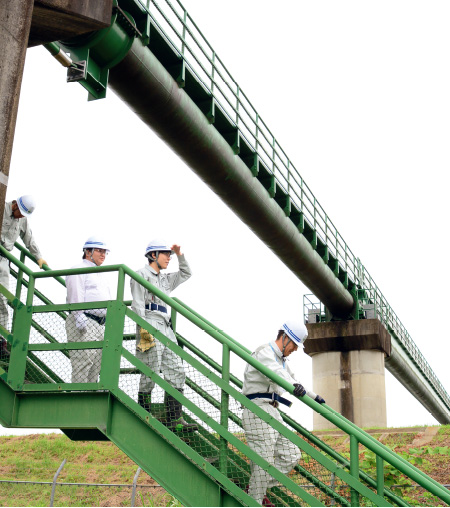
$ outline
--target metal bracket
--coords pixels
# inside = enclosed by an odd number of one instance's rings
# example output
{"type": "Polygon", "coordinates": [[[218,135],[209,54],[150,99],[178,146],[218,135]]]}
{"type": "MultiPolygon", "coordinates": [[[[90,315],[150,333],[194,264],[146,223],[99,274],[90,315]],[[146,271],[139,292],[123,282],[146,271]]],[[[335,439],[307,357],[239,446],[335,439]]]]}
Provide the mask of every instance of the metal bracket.
{"type": "Polygon", "coordinates": [[[72,66],[68,68],[67,75],[67,82],[77,82],[87,78],[87,60],[75,62],[74,61],[72,66]]]}

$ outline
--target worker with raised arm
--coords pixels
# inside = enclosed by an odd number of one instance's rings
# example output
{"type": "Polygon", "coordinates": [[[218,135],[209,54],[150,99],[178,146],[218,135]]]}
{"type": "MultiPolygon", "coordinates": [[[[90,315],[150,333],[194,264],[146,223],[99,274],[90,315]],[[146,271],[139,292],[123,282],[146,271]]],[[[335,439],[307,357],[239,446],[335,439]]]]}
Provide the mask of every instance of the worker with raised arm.
{"type": "MultiPolygon", "coordinates": [[[[25,245],[30,252],[36,259],[40,269],[47,263],[42,256],[33,235],[28,220],[29,216],[34,212],[36,206],[35,199],[30,195],[24,195],[15,200],[5,204],[1,233],[1,244],[7,251],[12,251],[15,243],[20,236],[25,245]]],[[[9,260],[0,253],[0,284],[9,290],[9,277],[10,273],[9,264],[9,260]]],[[[2,295],[0,295],[0,324],[7,329],[9,318],[7,299],[2,295]]],[[[4,357],[9,355],[6,340],[1,336],[0,351],[0,356],[4,357]]]]}
{"type": "MultiPolygon", "coordinates": [[[[293,394],[297,397],[307,395],[319,403],[325,403],[323,398],[304,388],[296,379],[286,359],[303,344],[307,336],[307,328],[300,319],[291,319],[284,322],[278,332],[276,339],[257,348],[252,356],[273,372],[294,386],[293,394]]],[[[244,408],[242,420],[248,446],[259,455],[286,475],[294,468],[301,456],[300,450],[290,441],[257,416],[249,408],[244,408]]],[[[290,406],[291,402],[281,396],[286,390],[275,383],[253,366],[246,364],[242,393],[278,421],[283,422],[278,409],[280,404],[290,406]]],[[[251,475],[247,493],[264,506],[272,506],[266,495],[267,489],[279,483],[272,476],[259,466],[251,462],[251,475]]]]}
{"type": "MultiPolygon", "coordinates": [[[[175,244],[171,246],[161,239],[153,239],[146,247],[145,256],[148,260],[148,264],[136,272],[151,284],[169,296],[174,289],[191,277],[191,270],[179,245],[175,244]],[[174,253],[178,259],[179,270],[171,273],[163,273],[167,268],[174,253]]],[[[154,338],[149,331],[137,325],[136,332],[136,354],[137,358],[159,375],[161,373],[165,380],[179,392],[183,394],[185,382],[185,372],[182,359],[169,348],[154,338]]],[[[167,304],[136,281],[131,278],[132,310],[173,342],[177,343],[170,319],[170,311],[167,304]]],[[[186,422],[182,416],[182,404],[175,398],[165,392],[164,401],[167,427],[174,431],[191,432],[198,429],[197,425],[186,422]]],[[[141,373],[138,395],[138,403],[150,413],[151,407],[151,393],[155,385],[155,381],[141,373]]]]}

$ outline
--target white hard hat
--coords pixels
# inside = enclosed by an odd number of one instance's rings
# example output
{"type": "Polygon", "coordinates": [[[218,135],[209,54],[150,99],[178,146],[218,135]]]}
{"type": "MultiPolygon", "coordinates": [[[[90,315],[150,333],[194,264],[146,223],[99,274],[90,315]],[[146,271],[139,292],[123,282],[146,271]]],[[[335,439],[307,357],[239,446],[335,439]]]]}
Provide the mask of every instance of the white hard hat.
{"type": "Polygon", "coordinates": [[[30,195],[25,195],[20,197],[16,200],[16,201],[20,211],[23,216],[28,216],[32,214],[34,212],[36,205],[34,198],[30,195]]]}
{"type": "Polygon", "coordinates": [[[284,331],[287,336],[298,346],[302,346],[308,335],[307,329],[305,325],[302,320],[296,319],[287,319],[282,325],[280,329],[284,331]]]}
{"type": "Polygon", "coordinates": [[[105,249],[108,253],[110,250],[106,243],[98,237],[96,236],[92,236],[88,238],[83,246],[83,249],[92,249],[96,248],[101,249],[105,249]]]}
{"type": "Polygon", "coordinates": [[[152,239],[146,247],[145,256],[152,252],[161,251],[170,251],[172,255],[174,253],[171,248],[166,242],[160,239],[152,239]]]}

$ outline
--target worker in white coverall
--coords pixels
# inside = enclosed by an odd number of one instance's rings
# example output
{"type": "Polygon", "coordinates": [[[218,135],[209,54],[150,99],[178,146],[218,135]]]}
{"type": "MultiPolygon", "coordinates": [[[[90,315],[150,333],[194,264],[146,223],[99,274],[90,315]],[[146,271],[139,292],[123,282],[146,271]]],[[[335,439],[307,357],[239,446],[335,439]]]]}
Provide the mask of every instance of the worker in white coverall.
{"type": "MultiPolygon", "coordinates": [[[[276,340],[258,347],[252,356],[277,375],[294,385],[294,396],[302,396],[306,394],[317,402],[324,403],[324,399],[318,395],[304,388],[295,378],[286,360],[288,356],[302,345],[307,336],[307,329],[302,321],[294,319],[285,321],[278,333],[276,340]]],[[[284,474],[288,474],[294,467],[301,456],[300,450],[290,441],[253,413],[250,409],[244,408],[243,415],[243,426],[246,436],[248,446],[284,474]]],[[[244,375],[243,394],[278,421],[283,422],[278,409],[280,404],[290,406],[292,402],[280,396],[286,390],[276,384],[254,367],[247,364],[244,375]]],[[[259,466],[251,462],[251,476],[248,488],[248,494],[254,498],[257,502],[266,506],[272,506],[266,495],[266,489],[279,484],[276,480],[259,466]]]]}
{"type": "MultiPolygon", "coordinates": [[[[35,211],[35,201],[33,197],[29,195],[25,195],[5,204],[1,233],[1,244],[7,251],[12,251],[19,235],[27,248],[36,259],[40,269],[48,263],[42,257],[34,238],[27,218],[35,211]]],[[[9,290],[9,260],[0,254],[0,284],[9,290]]],[[[7,299],[2,295],[0,295],[0,324],[7,329],[9,317],[7,299]]],[[[0,356],[4,357],[9,355],[6,346],[6,340],[1,336],[0,352],[0,356]]]]}
{"type": "MultiPolygon", "coordinates": [[[[104,339],[106,312],[106,308],[75,311],[70,311],[65,323],[68,342],[77,342],[100,341],[104,339]]],[[[112,293],[104,273],[87,273],[83,274],[66,276],[67,303],[77,303],[107,301],[112,299],[112,293]]],[[[70,351],[70,358],[72,366],[72,383],[97,383],[101,365],[102,349],[80,349],[70,351]]],[[[109,251],[107,244],[100,237],[92,236],[83,244],[83,261],[71,268],[79,268],[101,266],[104,262],[109,251]]]]}
{"type": "MultiPolygon", "coordinates": [[[[148,260],[148,264],[137,271],[140,276],[169,296],[172,291],[191,276],[191,271],[179,245],[173,244],[170,248],[164,240],[154,239],[147,246],[145,255],[148,260]],[[173,254],[177,255],[179,267],[179,271],[171,273],[162,273],[168,266],[173,254]]],[[[158,374],[162,373],[166,381],[183,394],[185,380],[185,372],[182,359],[150,334],[147,330],[137,325],[136,332],[136,357],[158,374]]],[[[170,314],[166,304],[136,281],[131,278],[132,310],[173,342],[177,341],[170,322],[170,314]]],[[[190,432],[197,430],[197,425],[186,422],[182,416],[182,404],[176,399],[165,392],[164,401],[167,427],[175,431],[190,432]]],[[[138,395],[138,403],[150,413],[151,407],[151,393],[155,385],[155,381],[141,373],[138,395]]]]}

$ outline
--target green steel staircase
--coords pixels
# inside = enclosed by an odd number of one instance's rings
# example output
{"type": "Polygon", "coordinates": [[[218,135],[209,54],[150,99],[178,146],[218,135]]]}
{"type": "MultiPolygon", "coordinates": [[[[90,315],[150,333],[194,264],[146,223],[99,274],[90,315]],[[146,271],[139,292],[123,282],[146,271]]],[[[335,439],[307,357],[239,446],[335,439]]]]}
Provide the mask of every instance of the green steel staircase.
{"type": "Polygon", "coordinates": [[[7,299],[13,311],[11,325],[0,331],[8,341],[11,353],[0,360],[0,422],[7,427],[59,428],[73,440],[111,440],[185,506],[258,506],[245,492],[250,473],[249,461],[255,461],[280,482],[269,491],[269,499],[276,506],[409,506],[400,496],[384,484],[384,466],[389,463],[403,476],[432,494],[434,506],[450,504],[450,492],[326,405],[321,405],[306,397],[299,399],[348,434],[350,441],[350,459],[342,456],[284,413],[282,425],[241,394],[242,383],[229,370],[236,357],[255,366],[292,394],[292,387],[253,359],[248,350],[177,299],[169,298],[123,264],[84,269],[33,271],[24,261],[34,259],[24,248],[16,244],[20,252],[20,261],[0,246],[1,254],[9,258],[15,287],[14,295],[0,285],[0,291],[7,299]],[[192,336],[205,331],[212,346],[207,351],[218,351],[219,361],[204,353],[201,347],[177,333],[178,344],[173,343],[156,329],[149,329],[153,335],[184,360],[187,376],[185,393],[181,394],[135,357],[134,336],[135,324],[150,326],[129,308],[130,302],[124,301],[125,277],[133,278],[171,306],[175,330],[178,316],[178,328],[189,320],[192,336]],[[294,470],[286,476],[247,447],[241,423],[242,406],[250,409],[302,450],[302,457],[294,470]],[[64,302],[65,294],[63,276],[88,271],[111,272],[117,276],[117,296],[115,300],[88,304],[54,303],[44,296],[41,284],[54,300],[64,302]],[[85,343],[67,343],[64,323],[68,311],[107,308],[104,340],[85,343]],[[99,383],[71,384],[70,350],[85,348],[102,349],[99,383]],[[188,434],[175,434],[165,426],[162,405],[164,390],[182,402],[185,419],[198,423],[199,431],[188,434]],[[151,415],[136,403],[139,373],[143,373],[156,381],[151,415]],[[362,471],[359,456],[366,448],[376,455],[376,468],[372,471],[362,471]]]}

